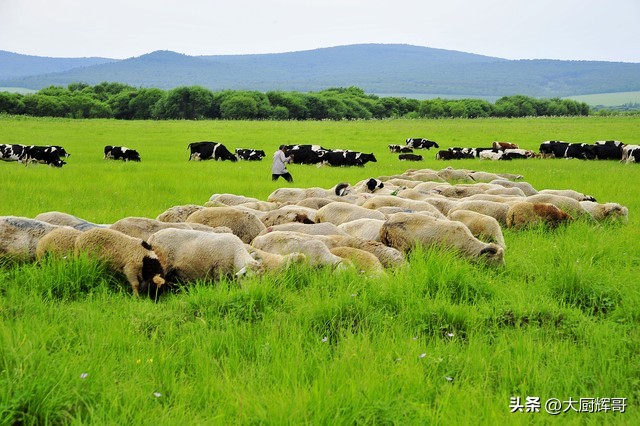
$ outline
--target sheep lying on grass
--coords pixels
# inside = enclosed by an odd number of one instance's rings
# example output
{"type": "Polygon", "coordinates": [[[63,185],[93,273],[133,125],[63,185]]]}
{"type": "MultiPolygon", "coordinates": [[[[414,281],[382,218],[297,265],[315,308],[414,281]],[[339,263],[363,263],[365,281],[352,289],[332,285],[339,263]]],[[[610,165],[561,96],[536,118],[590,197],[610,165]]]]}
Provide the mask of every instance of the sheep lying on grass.
{"type": "Polygon", "coordinates": [[[33,261],[36,257],[36,248],[38,241],[48,233],[59,227],[42,221],[22,217],[12,216],[0,216],[0,258],[9,258],[20,261],[33,261]]]}
{"type": "Polygon", "coordinates": [[[164,272],[158,257],[149,244],[141,239],[132,237],[111,229],[101,228],[94,228],[77,235],[74,251],[77,257],[82,253],[86,253],[89,257],[104,261],[111,270],[124,274],[131,285],[134,295],[138,296],[140,292],[147,293],[154,299],[168,287],[164,278],[164,272]]]}

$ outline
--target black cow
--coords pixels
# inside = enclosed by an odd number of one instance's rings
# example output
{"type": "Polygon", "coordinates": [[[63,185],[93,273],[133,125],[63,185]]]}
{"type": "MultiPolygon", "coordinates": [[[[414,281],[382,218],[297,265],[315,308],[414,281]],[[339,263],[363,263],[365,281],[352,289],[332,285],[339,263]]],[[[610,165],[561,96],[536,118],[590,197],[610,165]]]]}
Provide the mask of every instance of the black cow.
{"type": "Polygon", "coordinates": [[[422,155],[410,154],[400,154],[398,158],[400,159],[398,160],[415,161],[423,161],[423,157],[422,155]]]}
{"type": "Polygon", "coordinates": [[[236,156],[239,160],[256,161],[261,161],[266,155],[264,150],[248,149],[236,148],[235,151],[236,156]]]}
{"type": "Polygon", "coordinates": [[[616,141],[606,141],[606,143],[596,143],[593,147],[594,153],[596,158],[602,160],[607,159],[618,160],[622,160],[623,150],[624,144],[618,144],[612,143],[616,141]]]}
{"type": "Polygon", "coordinates": [[[194,142],[189,144],[190,154],[189,161],[193,160],[194,161],[209,160],[211,159],[223,161],[228,160],[234,162],[238,161],[237,157],[232,153],[222,144],[222,143],[205,141],[203,142],[194,142]]]}
{"type": "Polygon", "coordinates": [[[418,149],[429,149],[432,147],[439,148],[439,145],[434,141],[429,140],[424,138],[406,138],[406,145],[411,148],[418,149]]]}
{"type": "Polygon", "coordinates": [[[23,148],[23,152],[19,160],[26,163],[28,165],[33,162],[45,164],[56,167],[62,167],[66,162],[60,159],[60,155],[67,157],[70,155],[61,147],[57,146],[33,146],[26,146],[23,148]]]}
{"type": "Polygon", "coordinates": [[[409,147],[396,144],[389,144],[388,147],[391,153],[412,153],[413,149],[409,147]]]}
{"type": "Polygon", "coordinates": [[[141,160],[139,153],[135,149],[131,149],[126,147],[114,146],[105,146],[104,151],[104,159],[110,159],[128,161],[135,161],[140,162],[141,160]]]}

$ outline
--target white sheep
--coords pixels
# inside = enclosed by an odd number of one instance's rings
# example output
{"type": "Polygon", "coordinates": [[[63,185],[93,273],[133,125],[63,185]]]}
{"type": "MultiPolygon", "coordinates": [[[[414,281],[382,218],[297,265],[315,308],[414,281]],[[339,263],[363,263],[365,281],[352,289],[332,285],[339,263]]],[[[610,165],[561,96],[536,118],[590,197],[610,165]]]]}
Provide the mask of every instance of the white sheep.
{"type": "Polygon", "coordinates": [[[263,235],[269,232],[276,231],[291,231],[314,235],[349,235],[338,228],[338,226],[330,222],[307,224],[305,223],[293,222],[291,223],[286,223],[268,227],[261,231],[259,235],[263,235]]]}
{"type": "Polygon", "coordinates": [[[471,232],[473,236],[484,242],[489,243],[494,242],[504,249],[507,249],[501,227],[497,220],[493,217],[472,211],[466,210],[458,210],[450,213],[448,217],[449,219],[461,222],[467,226],[471,232]]]}
{"type": "Polygon", "coordinates": [[[446,247],[454,249],[473,259],[485,259],[489,264],[500,265],[504,264],[504,249],[495,243],[485,243],[474,237],[466,226],[460,222],[447,219],[439,219],[424,215],[405,213],[399,213],[394,215],[385,222],[381,230],[381,241],[385,244],[404,252],[408,252],[418,245],[446,247]]]}
{"type": "Polygon", "coordinates": [[[153,219],[141,217],[126,217],[113,223],[109,228],[123,233],[130,236],[146,240],[154,233],[162,229],[172,228],[192,230],[193,229],[210,232],[232,232],[228,227],[219,227],[213,228],[209,226],[197,223],[173,222],[164,222],[153,219]]]}
{"type": "Polygon", "coordinates": [[[250,271],[258,271],[261,263],[254,259],[245,247],[244,243],[236,235],[225,233],[211,233],[193,230],[166,228],[155,233],[148,239],[166,271],[167,278],[171,281],[192,281],[200,279],[218,279],[224,276],[234,277],[243,275],[250,271]]]}
{"type": "Polygon", "coordinates": [[[165,222],[185,222],[189,215],[198,210],[206,208],[203,206],[192,204],[186,205],[180,205],[171,207],[160,214],[156,218],[157,220],[165,222]]]}
{"type": "Polygon", "coordinates": [[[252,246],[260,250],[281,255],[287,255],[293,253],[301,253],[305,255],[310,265],[317,266],[327,265],[338,266],[343,262],[343,259],[331,253],[326,245],[322,242],[313,238],[309,235],[291,231],[274,231],[256,237],[251,243],[252,246]]]}
{"type": "Polygon", "coordinates": [[[55,211],[38,214],[34,219],[60,226],[69,226],[82,231],[90,229],[94,227],[104,227],[106,226],[93,223],[69,214],[55,211]]]}
{"type": "Polygon", "coordinates": [[[74,255],[79,256],[84,252],[90,257],[105,262],[109,268],[115,272],[123,273],[132,287],[133,294],[138,296],[140,292],[149,292],[150,296],[154,297],[160,294],[167,287],[164,277],[164,272],[158,257],[149,244],[140,238],[132,237],[115,230],[104,228],[93,228],[77,236],[75,243],[74,255]]]}
{"type": "Polygon", "coordinates": [[[290,205],[288,206],[283,206],[277,209],[267,212],[259,218],[266,227],[287,223],[291,223],[295,222],[309,224],[315,224],[316,210],[307,207],[303,207],[295,205],[290,205]]]}
{"type": "Polygon", "coordinates": [[[0,216],[0,258],[4,257],[11,258],[16,260],[31,261],[36,258],[36,248],[38,241],[48,233],[59,227],[39,220],[15,216],[0,216]]]}
{"type": "Polygon", "coordinates": [[[244,243],[250,243],[252,239],[260,233],[265,227],[256,214],[254,214],[236,207],[209,207],[193,212],[186,220],[187,223],[199,223],[213,227],[225,226],[231,229],[235,235],[239,237],[244,243]]]}
{"type": "Polygon", "coordinates": [[[380,207],[399,207],[406,210],[418,211],[422,211],[430,213],[435,217],[443,218],[444,217],[440,211],[430,203],[423,201],[419,201],[401,198],[396,196],[385,195],[381,195],[372,198],[363,203],[362,207],[370,209],[376,209],[380,207]]]}
{"type": "Polygon", "coordinates": [[[365,240],[380,241],[379,232],[385,220],[377,219],[364,218],[346,222],[337,226],[337,229],[344,232],[345,234],[365,240]]]}
{"type": "Polygon", "coordinates": [[[76,239],[83,231],[67,226],[63,226],[52,230],[38,240],[36,247],[36,257],[39,261],[48,254],[60,258],[65,258],[74,254],[75,244],[76,239]]]}
{"type": "Polygon", "coordinates": [[[316,214],[316,222],[330,222],[338,225],[353,220],[363,218],[386,219],[385,215],[383,213],[373,210],[343,202],[333,202],[319,209],[316,214]]]}
{"type": "Polygon", "coordinates": [[[619,221],[622,223],[628,223],[628,208],[617,203],[599,203],[592,201],[580,201],[580,205],[597,221],[605,221],[609,220],[614,221],[619,221]]]}

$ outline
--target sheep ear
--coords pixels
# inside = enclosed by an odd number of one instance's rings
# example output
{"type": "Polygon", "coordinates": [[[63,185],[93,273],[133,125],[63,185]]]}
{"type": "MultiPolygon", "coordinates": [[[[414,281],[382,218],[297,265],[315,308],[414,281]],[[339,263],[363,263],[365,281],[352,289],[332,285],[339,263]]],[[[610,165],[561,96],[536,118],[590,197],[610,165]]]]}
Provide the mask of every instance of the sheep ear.
{"type": "Polygon", "coordinates": [[[142,244],[142,247],[148,250],[152,250],[152,246],[150,244],[143,240],[141,246],[142,244]]]}
{"type": "Polygon", "coordinates": [[[492,255],[497,253],[497,251],[496,247],[489,246],[481,250],[480,255],[486,254],[487,253],[492,254],[492,255]]]}

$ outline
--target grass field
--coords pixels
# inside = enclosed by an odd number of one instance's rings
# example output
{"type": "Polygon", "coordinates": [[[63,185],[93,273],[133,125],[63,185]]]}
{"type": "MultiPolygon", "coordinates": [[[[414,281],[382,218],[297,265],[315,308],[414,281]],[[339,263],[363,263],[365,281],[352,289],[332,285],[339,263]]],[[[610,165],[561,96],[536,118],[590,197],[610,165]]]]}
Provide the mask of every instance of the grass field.
{"type": "Polygon", "coordinates": [[[592,106],[596,106],[600,105],[605,106],[618,106],[631,103],[640,103],[640,91],[634,91],[632,92],[604,93],[600,94],[584,95],[569,96],[568,99],[586,103],[592,106]]]}
{"type": "MultiPolygon", "coordinates": [[[[108,275],[101,265],[83,259],[0,265],[0,424],[457,424],[638,424],[640,420],[640,218],[640,165],[578,160],[462,161],[441,163],[430,150],[420,168],[452,167],[522,174],[535,188],[573,189],[590,194],[601,202],[618,202],[630,208],[628,225],[576,223],[554,230],[506,231],[505,267],[494,269],[469,262],[454,253],[434,248],[413,251],[409,266],[375,279],[348,272],[294,268],[280,274],[250,278],[242,282],[197,283],[156,303],[132,297],[123,279],[108,275]],[[510,412],[518,397],[523,405],[528,397],[540,398],[540,412],[510,412]],[[556,397],[567,411],[556,416],[546,413],[545,403],[556,397]],[[625,398],[604,403],[593,398],[625,398]]],[[[399,173],[417,164],[400,162],[386,147],[408,137],[428,137],[443,146],[487,146],[494,140],[511,141],[531,150],[550,138],[582,143],[609,138],[639,144],[638,119],[625,117],[459,120],[400,120],[357,122],[269,122],[64,120],[0,117],[2,143],[63,145],[72,155],[63,169],[0,162],[0,215],[34,216],[44,211],[63,211],[97,223],[109,223],[126,216],[154,217],[172,205],[206,202],[212,194],[226,192],[262,198],[286,182],[270,182],[270,163],[188,162],[187,143],[203,140],[219,141],[230,147],[263,148],[269,155],[282,143],[311,143],[375,153],[379,162],[352,169],[291,165],[296,187],[331,187],[337,183],[399,173]],[[102,160],[104,145],[123,145],[140,150],[143,162],[127,164],[102,160]]]]}

